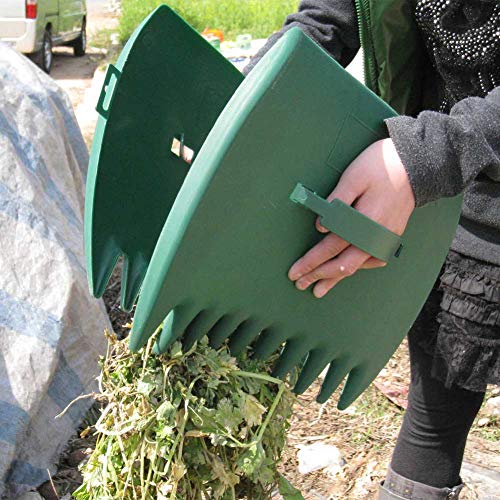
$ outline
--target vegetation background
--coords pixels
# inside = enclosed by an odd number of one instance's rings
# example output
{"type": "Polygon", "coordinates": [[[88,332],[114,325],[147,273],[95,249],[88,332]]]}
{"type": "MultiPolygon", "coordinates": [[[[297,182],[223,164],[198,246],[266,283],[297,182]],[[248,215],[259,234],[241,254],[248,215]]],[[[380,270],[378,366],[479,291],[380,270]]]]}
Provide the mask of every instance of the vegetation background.
{"type": "Polygon", "coordinates": [[[249,33],[255,38],[265,38],[281,27],[287,15],[297,10],[299,0],[170,0],[166,2],[161,0],[122,0],[122,14],[120,20],[119,32],[121,40],[124,44],[142,20],[155,8],[162,3],[166,3],[197,30],[201,32],[206,28],[215,28],[223,31],[226,39],[233,39],[239,34],[249,33]]]}

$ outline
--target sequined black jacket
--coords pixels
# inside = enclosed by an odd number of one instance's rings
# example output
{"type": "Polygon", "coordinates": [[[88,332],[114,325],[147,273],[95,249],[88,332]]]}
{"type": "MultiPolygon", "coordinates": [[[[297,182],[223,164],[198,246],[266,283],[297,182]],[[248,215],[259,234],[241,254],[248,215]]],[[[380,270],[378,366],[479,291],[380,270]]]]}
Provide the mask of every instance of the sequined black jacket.
{"type": "MultiPolygon", "coordinates": [[[[500,265],[500,3],[496,0],[412,0],[414,4],[413,12],[429,54],[430,64],[425,79],[424,100],[426,109],[416,117],[402,116],[387,120],[387,127],[410,178],[418,207],[439,198],[464,192],[464,202],[461,219],[452,248],[465,255],[500,265]]],[[[282,29],[271,37],[245,70],[247,74],[269,48],[291,27],[298,26],[344,66],[350,64],[360,47],[357,19],[353,0],[302,0],[297,13],[288,16],[282,29]]]]}

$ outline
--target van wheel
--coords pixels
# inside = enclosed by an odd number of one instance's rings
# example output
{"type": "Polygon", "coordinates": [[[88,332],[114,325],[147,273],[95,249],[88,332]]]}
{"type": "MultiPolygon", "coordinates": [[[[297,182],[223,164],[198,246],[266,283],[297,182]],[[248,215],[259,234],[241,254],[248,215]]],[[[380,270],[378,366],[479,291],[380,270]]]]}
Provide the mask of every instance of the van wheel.
{"type": "Polygon", "coordinates": [[[73,42],[73,46],[74,56],[79,57],[81,57],[85,55],[86,51],[86,43],[87,39],[86,34],[86,21],[84,20],[82,24],[82,27],[81,32],[78,38],[73,42]]]}
{"type": "Polygon", "coordinates": [[[31,57],[34,62],[44,71],[47,73],[50,73],[53,61],[52,44],[52,39],[51,32],[50,28],[46,28],[44,32],[42,43],[42,48],[31,57]]]}

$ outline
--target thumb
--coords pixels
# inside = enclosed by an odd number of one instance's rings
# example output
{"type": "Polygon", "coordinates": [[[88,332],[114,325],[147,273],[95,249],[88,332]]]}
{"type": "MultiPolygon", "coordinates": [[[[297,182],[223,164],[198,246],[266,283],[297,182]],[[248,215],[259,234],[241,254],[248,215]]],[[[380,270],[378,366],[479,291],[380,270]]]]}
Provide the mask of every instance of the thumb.
{"type": "MultiPolygon", "coordinates": [[[[351,206],[357,198],[363,193],[366,187],[364,182],[357,176],[352,174],[352,170],[348,168],[341,177],[338,183],[326,200],[331,203],[334,199],[338,199],[351,206]]],[[[320,221],[320,216],[316,220],[316,227],[319,232],[326,233],[330,231],[323,227],[320,221]]]]}

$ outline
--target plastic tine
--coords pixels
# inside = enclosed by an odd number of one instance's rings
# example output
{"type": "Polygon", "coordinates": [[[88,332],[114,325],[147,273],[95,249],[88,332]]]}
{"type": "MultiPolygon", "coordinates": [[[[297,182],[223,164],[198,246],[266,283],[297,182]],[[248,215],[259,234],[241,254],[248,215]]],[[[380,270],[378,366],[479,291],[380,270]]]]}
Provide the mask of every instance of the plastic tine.
{"type": "Polygon", "coordinates": [[[210,346],[215,349],[219,348],[222,344],[239,326],[245,319],[243,316],[236,314],[230,314],[221,318],[217,323],[208,333],[210,346]]]}
{"type": "Polygon", "coordinates": [[[314,381],[328,364],[332,356],[329,351],[322,349],[315,349],[310,352],[293,390],[297,394],[302,394],[314,381]]]}
{"type": "Polygon", "coordinates": [[[231,336],[229,342],[229,346],[232,354],[236,356],[242,352],[262,331],[265,325],[260,321],[252,319],[249,319],[239,326],[231,336]]]}
{"type": "Polygon", "coordinates": [[[273,326],[263,331],[253,346],[254,356],[259,359],[264,360],[268,358],[279,349],[282,344],[287,340],[288,335],[285,329],[284,329],[273,326]]]}
{"type": "Polygon", "coordinates": [[[340,358],[331,362],[329,368],[322,385],[321,389],[317,398],[317,402],[324,403],[338,387],[352,368],[352,360],[345,358],[340,358]]]}
{"type": "Polygon", "coordinates": [[[184,332],[187,327],[193,320],[196,314],[196,310],[193,306],[181,305],[174,308],[168,315],[164,322],[162,330],[154,348],[154,352],[158,354],[164,353],[172,343],[176,341],[184,332]]]}
{"type": "Polygon", "coordinates": [[[212,310],[204,310],[198,314],[191,324],[189,324],[182,339],[183,347],[185,351],[189,350],[193,345],[197,341],[210,331],[213,327],[220,319],[221,315],[218,311],[212,310]]]}
{"type": "Polygon", "coordinates": [[[273,376],[280,378],[284,378],[291,369],[299,364],[308,354],[308,342],[303,340],[293,339],[288,340],[283,350],[273,371],[273,376]]]}
{"type": "Polygon", "coordinates": [[[346,409],[352,402],[358,398],[360,394],[364,391],[375,378],[383,366],[379,366],[372,368],[362,365],[356,367],[350,372],[337,405],[340,410],[346,409]]]}
{"type": "Polygon", "coordinates": [[[134,256],[125,257],[125,264],[123,268],[122,275],[121,304],[122,309],[126,311],[131,311],[138,295],[148,266],[148,262],[141,254],[137,253],[134,256]]]}

